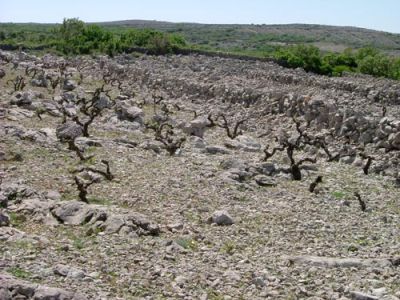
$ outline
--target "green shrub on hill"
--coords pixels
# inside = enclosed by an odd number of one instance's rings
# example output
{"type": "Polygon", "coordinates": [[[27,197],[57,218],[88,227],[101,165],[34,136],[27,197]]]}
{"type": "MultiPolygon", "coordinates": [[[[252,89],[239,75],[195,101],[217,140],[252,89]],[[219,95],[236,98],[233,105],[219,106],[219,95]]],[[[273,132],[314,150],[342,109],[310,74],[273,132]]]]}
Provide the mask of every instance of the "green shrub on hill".
{"type": "Polygon", "coordinates": [[[150,53],[161,54],[173,53],[178,48],[186,45],[185,40],[180,36],[173,34],[168,34],[153,30],[146,29],[140,30],[130,30],[119,35],[106,30],[96,25],[86,25],[84,22],[77,19],[64,19],[63,24],[55,30],[58,40],[56,48],[64,54],[90,54],[95,52],[106,53],[110,55],[125,51],[132,47],[141,47],[149,49],[150,53]]]}
{"type": "Polygon", "coordinates": [[[141,47],[149,49],[151,53],[157,54],[161,54],[174,53],[178,49],[187,45],[184,38],[176,34],[168,34],[160,32],[155,30],[146,29],[142,30],[132,29],[127,32],[122,34],[120,37],[120,44],[122,49],[126,50],[132,47],[141,47]]]}
{"type": "Polygon", "coordinates": [[[324,61],[320,51],[317,47],[314,46],[298,45],[290,47],[282,48],[277,51],[274,56],[281,64],[287,67],[294,68],[300,67],[308,72],[312,72],[320,74],[331,74],[331,66],[324,61]]]}
{"type": "Polygon", "coordinates": [[[59,38],[56,49],[66,54],[89,54],[95,51],[103,52],[107,52],[110,46],[114,48],[115,41],[113,35],[96,25],[86,25],[84,22],[77,19],[64,19],[63,23],[58,30],[57,35],[58,33],[59,38]]]}
{"type": "Polygon", "coordinates": [[[314,46],[298,45],[289,47],[283,47],[273,53],[273,57],[283,66],[291,68],[296,68],[300,67],[309,72],[333,76],[341,76],[343,72],[357,72],[378,77],[385,77],[395,79],[400,79],[400,60],[383,54],[376,49],[370,47],[362,48],[355,52],[350,49],[345,50],[343,53],[335,53],[329,52],[325,54],[321,53],[318,48],[314,46]]]}

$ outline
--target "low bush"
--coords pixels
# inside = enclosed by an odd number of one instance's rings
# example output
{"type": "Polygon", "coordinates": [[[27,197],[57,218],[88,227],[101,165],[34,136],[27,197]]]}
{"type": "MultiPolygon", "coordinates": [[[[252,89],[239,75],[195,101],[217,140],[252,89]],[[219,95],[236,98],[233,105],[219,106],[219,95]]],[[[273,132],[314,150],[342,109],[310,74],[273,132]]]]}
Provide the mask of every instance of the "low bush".
{"type": "Polygon", "coordinates": [[[55,48],[65,54],[90,54],[95,52],[106,53],[112,56],[116,53],[121,53],[133,47],[141,47],[149,49],[149,52],[157,55],[171,53],[175,52],[178,48],[186,45],[185,41],[181,36],[174,34],[169,34],[154,30],[146,29],[141,30],[133,29],[121,34],[113,33],[102,28],[96,25],[88,25],[77,19],[64,19],[63,24],[55,30],[58,41],[55,48]]]}
{"type": "Polygon", "coordinates": [[[298,45],[289,47],[282,47],[273,53],[273,57],[283,66],[291,68],[302,68],[308,72],[332,76],[340,76],[345,72],[357,72],[378,77],[383,77],[400,80],[400,59],[388,56],[371,47],[362,48],[357,51],[353,51],[348,49],[341,53],[335,53],[329,52],[324,54],[315,46],[298,45]]]}

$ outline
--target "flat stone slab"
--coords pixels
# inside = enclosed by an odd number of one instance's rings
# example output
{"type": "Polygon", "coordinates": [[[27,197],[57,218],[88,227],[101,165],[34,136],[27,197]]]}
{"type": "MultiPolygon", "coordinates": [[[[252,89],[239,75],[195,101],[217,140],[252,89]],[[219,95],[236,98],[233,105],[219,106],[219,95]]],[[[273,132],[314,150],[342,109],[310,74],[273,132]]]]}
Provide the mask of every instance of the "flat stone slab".
{"type": "Polygon", "coordinates": [[[314,256],[295,256],[293,257],[286,257],[291,263],[306,264],[319,267],[332,268],[349,268],[354,267],[358,268],[369,267],[378,267],[382,268],[394,266],[390,259],[371,259],[349,258],[322,257],[314,256]]]}
{"type": "Polygon", "coordinates": [[[24,299],[47,300],[52,299],[75,300],[83,300],[88,299],[82,295],[75,292],[67,291],[63,289],[50,287],[33,283],[16,278],[7,274],[0,274],[0,299],[4,300],[13,299],[24,299]]]}

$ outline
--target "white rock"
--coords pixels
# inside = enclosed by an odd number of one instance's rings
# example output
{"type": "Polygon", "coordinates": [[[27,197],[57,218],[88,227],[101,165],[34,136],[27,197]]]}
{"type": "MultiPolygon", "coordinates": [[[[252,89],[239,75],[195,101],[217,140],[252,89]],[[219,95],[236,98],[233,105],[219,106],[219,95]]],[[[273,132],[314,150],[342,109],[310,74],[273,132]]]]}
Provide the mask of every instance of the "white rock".
{"type": "Polygon", "coordinates": [[[217,210],[219,211],[215,211],[208,221],[210,223],[214,223],[221,226],[224,225],[230,225],[234,224],[234,221],[227,211],[223,210],[217,210]]]}
{"type": "Polygon", "coordinates": [[[352,300],[377,300],[380,298],[370,295],[360,292],[354,291],[350,293],[351,297],[352,300]]]}

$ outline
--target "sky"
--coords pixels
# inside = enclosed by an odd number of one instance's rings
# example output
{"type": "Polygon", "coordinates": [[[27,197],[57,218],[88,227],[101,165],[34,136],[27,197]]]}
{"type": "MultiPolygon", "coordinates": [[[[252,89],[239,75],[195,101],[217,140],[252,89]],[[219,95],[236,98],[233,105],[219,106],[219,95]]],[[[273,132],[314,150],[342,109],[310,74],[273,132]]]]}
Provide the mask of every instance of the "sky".
{"type": "Polygon", "coordinates": [[[192,22],[214,24],[285,24],[297,23],[354,26],[396,33],[400,33],[400,0],[195,0],[65,0],[0,0],[0,22],[22,22],[61,23],[63,19],[75,17],[87,22],[126,20],[133,19],[179,22],[192,22]]]}

